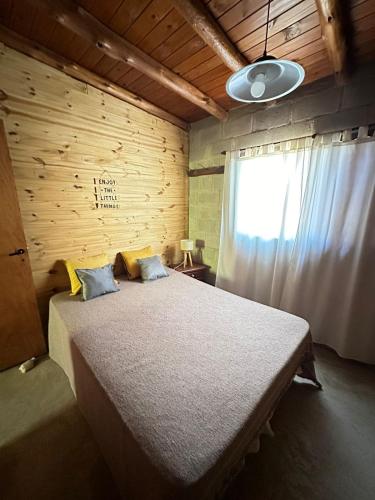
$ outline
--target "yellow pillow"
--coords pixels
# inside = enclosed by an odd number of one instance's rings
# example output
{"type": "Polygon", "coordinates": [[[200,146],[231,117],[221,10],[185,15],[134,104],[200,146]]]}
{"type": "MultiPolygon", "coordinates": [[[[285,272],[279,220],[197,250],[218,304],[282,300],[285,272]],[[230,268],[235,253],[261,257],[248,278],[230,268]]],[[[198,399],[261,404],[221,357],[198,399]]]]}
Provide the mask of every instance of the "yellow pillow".
{"type": "Polygon", "coordinates": [[[137,259],[140,259],[153,256],[154,254],[151,246],[147,246],[147,247],[137,250],[120,252],[124,261],[127,271],[129,275],[129,279],[134,279],[140,276],[140,268],[137,262],[137,259]]]}
{"type": "Polygon", "coordinates": [[[73,260],[66,260],[64,261],[67,271],[69,275],[71,286],[71,295],[76,295],[80,292],[81,288],[81,284],[75,271],[77,269],[92,269],[100,267],[109,264],[109,260],[107,255],[103,253],[95,256],[89,256],[85,257],[77,258],[73,260]]]}

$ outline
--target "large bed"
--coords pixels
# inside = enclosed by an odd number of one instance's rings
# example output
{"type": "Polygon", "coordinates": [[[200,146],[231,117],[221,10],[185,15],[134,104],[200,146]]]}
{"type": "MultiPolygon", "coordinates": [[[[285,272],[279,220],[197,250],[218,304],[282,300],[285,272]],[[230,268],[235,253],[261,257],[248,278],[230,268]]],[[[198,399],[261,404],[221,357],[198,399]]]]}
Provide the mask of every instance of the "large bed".
{"type": "Polygon", "coordinates": [[[119,291],[85,302],[64,292],[56,295],[50,300],[49,334],[50,355],[65,371],[84,415],[89,423],[124,497],[131,499],[210,499],[218,496],[248,451],[254,446],[283,394],[297,372],[315,380],[308,323],[299,317],[241,298],[173,271],[170,276],[150,283],[122,280],[119,291]]]}

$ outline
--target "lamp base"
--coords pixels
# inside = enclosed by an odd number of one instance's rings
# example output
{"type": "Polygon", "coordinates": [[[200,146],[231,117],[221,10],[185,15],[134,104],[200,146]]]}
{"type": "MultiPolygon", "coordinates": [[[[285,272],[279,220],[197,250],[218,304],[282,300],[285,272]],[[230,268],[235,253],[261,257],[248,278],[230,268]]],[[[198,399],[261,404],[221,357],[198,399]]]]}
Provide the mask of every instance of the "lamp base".
{"type": "Polygon", "coordinates": [[[183,268],[186,268],[188,264],[188,259],[189,261],[189,265],[192,266],[193,266],[191,252],[189,251],[184,251],[184,255],[183,268]]]}

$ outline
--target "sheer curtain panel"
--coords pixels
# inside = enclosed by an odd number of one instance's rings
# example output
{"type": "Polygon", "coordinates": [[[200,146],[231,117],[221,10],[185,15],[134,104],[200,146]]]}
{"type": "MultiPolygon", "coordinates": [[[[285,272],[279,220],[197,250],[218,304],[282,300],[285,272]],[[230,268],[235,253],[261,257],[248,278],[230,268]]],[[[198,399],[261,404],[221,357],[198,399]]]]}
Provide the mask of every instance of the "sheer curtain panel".
{"type": "Polygon", "coordinates": [[[314,341],[331,347],[344,357],[375,364],[375,212],[374,195],[375,173],[375,142],[322,145],[291,151],[240,159],[237,153],[227,154],[224,182],[223,211],[218,270],[216,285],[231,292],[303,317],[309,321],[314,341]]]}

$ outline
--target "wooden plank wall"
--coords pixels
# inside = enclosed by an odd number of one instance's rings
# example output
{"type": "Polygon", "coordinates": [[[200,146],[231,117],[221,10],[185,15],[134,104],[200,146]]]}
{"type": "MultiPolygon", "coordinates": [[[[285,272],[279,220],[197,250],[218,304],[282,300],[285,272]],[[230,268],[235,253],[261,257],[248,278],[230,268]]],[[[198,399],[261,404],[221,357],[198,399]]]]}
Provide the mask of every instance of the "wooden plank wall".
{"type": "MultiPolygon", "coordinates": [[[[188,158],[188,137],[186,132],[174,126],[47,66],[4,46],[0,46],[0,116],[5,123],[34,280],[43,320],[47,320],[48,298],[54,293],[67,288],[68,280],[61,259],[107,252],[114,263],[117,253],[125,249],[134,249],[151,243],[157,253],[162,254],[166,263],[176,263],[180,258],[177,241],[187,236],[188,188],[187,180],[188,158]],[[100,190],[99,179],[110,180],[112,192],[100,190]],[[116,205],[116,208],[101,208],[101,202],[116,205]],[[116,200],[100,200],[100,196],[114,196],[116,200]]],[[[121,272],[121,261],[116,258],[117,272],[121,272]]]]}

